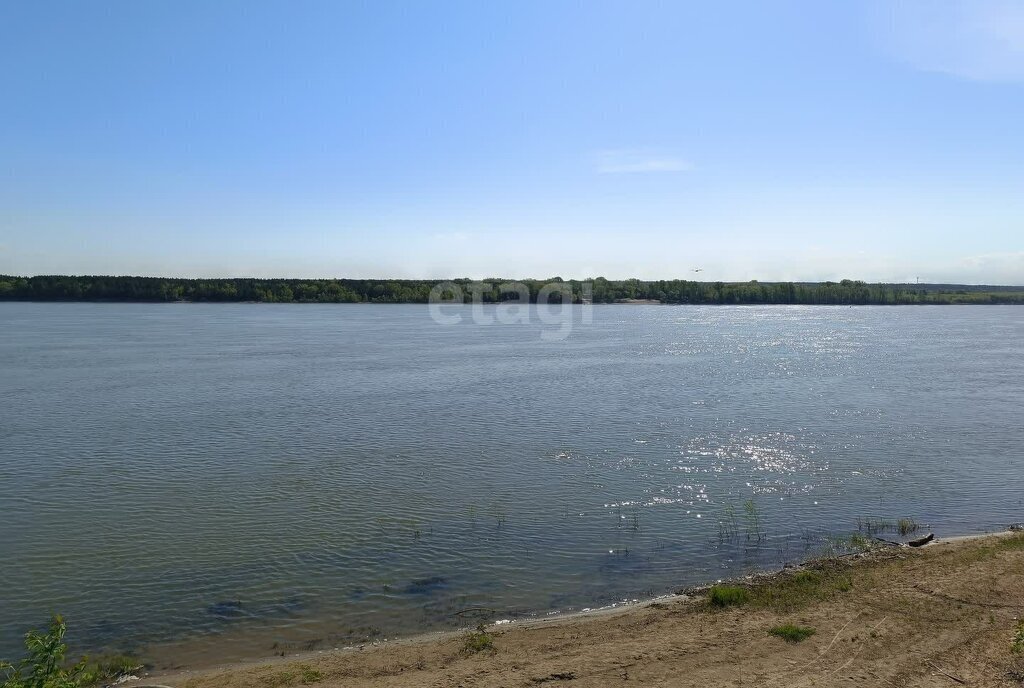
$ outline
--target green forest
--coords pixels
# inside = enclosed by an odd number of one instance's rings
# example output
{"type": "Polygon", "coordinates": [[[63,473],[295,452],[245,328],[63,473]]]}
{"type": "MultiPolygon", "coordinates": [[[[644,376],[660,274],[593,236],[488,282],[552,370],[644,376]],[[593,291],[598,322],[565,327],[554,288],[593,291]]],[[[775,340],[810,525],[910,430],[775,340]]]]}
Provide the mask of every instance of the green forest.
{"type": "MultiPolygon", "coordinates": [[[[441,280],[335,279],[260,279],[250,278],[194,279],[118,276],[46,276],[24,277],[0,275],[0,300],[63,301],[341,303],[426,303],[441,280]]],[[[885,284],[848,280],[812,283],[774,282],[704,282],[684,280],[608,280],[600,277],[586,280],[564,280],[557,278],[517,280],[528,288],[531,302],[544,297],[543,286],[559,282],[567,295],[571,289],[573,302],[613,303],[634,300],[649,300],[669,304],[809,304],[832,305],[976,304],[1024,304],[1024,287],[929,284],[885,284]]],[[[458,288],[445,290],[446,297],[470,302],[477,298],[487,303],[519,299],[515,292],[502,290],[501,285],[512,280],[494,278],[482,280],[458,279],[449,281],[458,288]]],[[[548,301],[560,301],[557,291],[548,301]]]]}

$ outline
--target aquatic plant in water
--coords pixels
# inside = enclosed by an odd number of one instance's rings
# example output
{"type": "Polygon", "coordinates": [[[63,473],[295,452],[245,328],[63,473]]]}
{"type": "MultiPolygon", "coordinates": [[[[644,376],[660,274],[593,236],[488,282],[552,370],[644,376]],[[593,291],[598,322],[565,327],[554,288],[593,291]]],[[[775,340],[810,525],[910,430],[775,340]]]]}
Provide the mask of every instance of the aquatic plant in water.
{"type": "Polygon", "coordinates": [[[761,529],[760,516],[757,506],[753,498],[744,501],[744,513],[747,526],[746,531],[746,536],[748,540],[756,538],[757,541],[761,541],[765,536],[761,529]]]}

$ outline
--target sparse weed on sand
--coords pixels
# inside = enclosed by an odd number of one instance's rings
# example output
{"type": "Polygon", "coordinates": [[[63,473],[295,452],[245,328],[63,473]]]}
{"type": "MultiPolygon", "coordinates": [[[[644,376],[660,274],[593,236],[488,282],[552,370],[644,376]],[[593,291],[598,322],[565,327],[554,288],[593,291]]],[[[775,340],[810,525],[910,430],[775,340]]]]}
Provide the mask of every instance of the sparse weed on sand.
{"type": "Polygon", "coordinates": [[[468,654],[474,654],[487,651],[494,652],[494,635],[486,631],[486,626],[482,623],[477,626],[475,631],[468,633],[464,640],[463,650],[468,654]]]}
{"type": "Polygon", "coordinates": [[[815,629],[811,627],[800,626],[792,624],[785,624],[769,629],[768,633],[792,643],[800,642],[815,634],[815,629]]]}
{"type": "Polygon", "coordinates": [[[750,605],[780,611],[792,611],[813,602],[831,598],[835,594],[850,591],[853,586],[853,580],[846,566],[823,560],[814,567],[790,573],[785,572],[748,585],[723,584],[715,585],[709,590],[708,599],[711,606],[719,608],[744,605],[750,605]]]}
{"type": "Polygon", "coordinates": [[[840,592],[846,592],[852,589],[853,581],[849,571],[834,565],[824,565],[818,569],[801,570],[791,575],[778,577],[759,589],[759,598],[763,605],[775,608],[790,609],[802,606],[810,602],[827,599],[840,592]]]}
{"type": "Polygon", "coordinates": [[[1004,553],[1024,549],[1024,532],[999,538],[978,546],[972,547],[959,552],[950,557],[950,561],[960,565],[980,562],[1000,555],[1004,553]]]}

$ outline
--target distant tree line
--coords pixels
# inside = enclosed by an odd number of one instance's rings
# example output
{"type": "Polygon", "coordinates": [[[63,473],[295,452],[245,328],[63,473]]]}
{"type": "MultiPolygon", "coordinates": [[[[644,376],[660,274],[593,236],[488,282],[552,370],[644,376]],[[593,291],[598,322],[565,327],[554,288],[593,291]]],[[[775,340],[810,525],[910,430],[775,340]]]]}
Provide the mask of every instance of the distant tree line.
{"type": "MultiPolygon", "coordinates": [[[[441,280],[271,279],[238,278],[216,279],[191,279],[119,276],[46,276],[24,277],[0,275],[0,300],[73,301],[339,303],[426,303],[441,280]]],[[[564,280],[557,278],[516,280],[527,287],[530,300],[535,303],[543,287],[556,281],[571,291],[573,302],[613,303],[630,300],[652,300],[670,304],[823,304],[846,305],[956,304],[1024,304],[1024,287],[934,284],[930,285],[887,284],[848,280],[814,283],[772,282],[703,282],[684,280],[609,280],[600,277],[586,280],[564,280]]],[[[477,293],[485,303],[519,299],[517,293],[503,290],[500,285],[513,281],[494,278],[482,280],[458,279],[449,281],[457,286],[464,301],[471,302],[477,293]]]]}

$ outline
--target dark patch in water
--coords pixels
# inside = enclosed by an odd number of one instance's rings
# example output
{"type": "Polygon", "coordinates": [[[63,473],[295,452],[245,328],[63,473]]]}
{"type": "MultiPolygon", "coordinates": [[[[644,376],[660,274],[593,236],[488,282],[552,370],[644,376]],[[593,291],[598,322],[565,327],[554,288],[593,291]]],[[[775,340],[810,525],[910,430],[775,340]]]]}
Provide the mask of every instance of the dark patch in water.
{"type": "Polygon", "coordinates": [[[300,594],[294,594],[275,601],[244,607],[240,600],[226,600],[217,602],[206,607],[206,612],[216,620],[224,622],[234,621],[245,618],[254,619],[266,619],[294,617],[308,610],[307,597],[300,594]]]}
{"type": "Polygon", "coordinates": [[[232,601],[220,601],[210,605],[206,609],[209,614],[219,619],[226,620],[236,619],[244,616],[244,612],[242,608],[242,603],[238,600],[232,601]]]}
{"type": "Polygon", "coordinates": [[[81,623],[73,619],[74,626],[69,633],[69,637],[77,648],[92,654],[133,654],[139,645],[137,638],[139,631],[133,624],[116,622],[109,619],[102,619],[94,622],[81,623]]]}
{"type": "MultiPolygon", "coordinates": [[[[266,616],[290,616],[299,614],[307,610],[308,606],[305,600],[299,595],[292,595],[270,606],[266,616]]],[[[258,616],[263,616],[263,614],[258,614],[258,616]]]]}
{"type": "Polygon", "coordinates": [[[628,554],[618,554],[617,552],[615,556],[611,556],[601,561],[597,568],[598,572],[603,575],[612,577],[631,576],[637,576],[649,573],[653,570],[650,559],[646,557],[636,556],[630,556],[628,554]]]}
{"type": "Polygon", "coordinates": [[[448,587],[448,580],[439,576],[433,576],[433,577],[414,579],[403,589],[403,594],[418,595],[430,595],[445,589],[448,587]]]}

